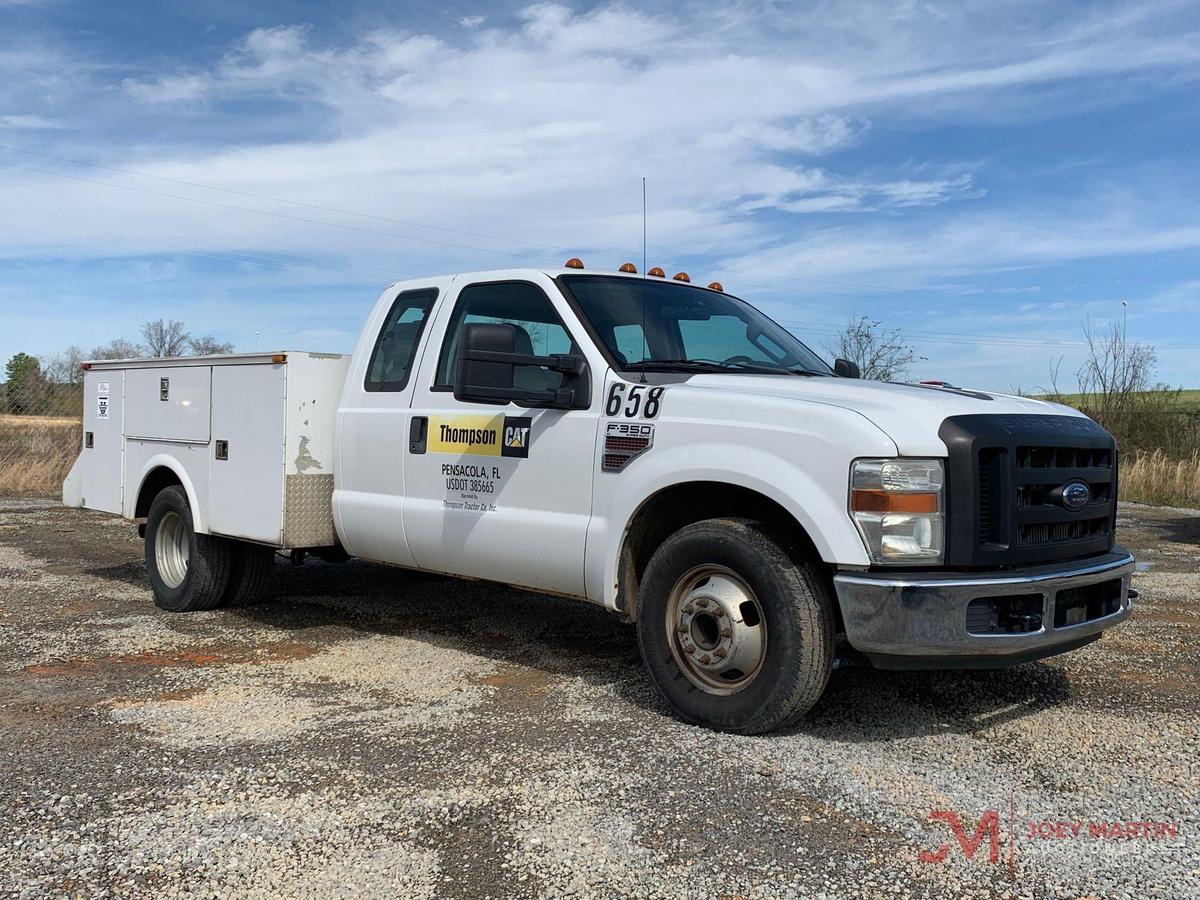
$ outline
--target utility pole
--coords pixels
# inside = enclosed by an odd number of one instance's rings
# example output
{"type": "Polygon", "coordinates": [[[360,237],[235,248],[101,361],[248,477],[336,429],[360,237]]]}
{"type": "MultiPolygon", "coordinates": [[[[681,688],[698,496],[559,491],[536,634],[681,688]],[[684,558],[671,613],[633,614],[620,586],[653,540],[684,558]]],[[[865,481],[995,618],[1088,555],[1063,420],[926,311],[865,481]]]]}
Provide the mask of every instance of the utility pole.
{"type": "Polygon", "coordinates": [[[1127,336],[1127,321],[1128,301],[1122,298],[1121,302],[1123,314],[1122,337],[1122,343],[1126,342],[1127,336]]]}

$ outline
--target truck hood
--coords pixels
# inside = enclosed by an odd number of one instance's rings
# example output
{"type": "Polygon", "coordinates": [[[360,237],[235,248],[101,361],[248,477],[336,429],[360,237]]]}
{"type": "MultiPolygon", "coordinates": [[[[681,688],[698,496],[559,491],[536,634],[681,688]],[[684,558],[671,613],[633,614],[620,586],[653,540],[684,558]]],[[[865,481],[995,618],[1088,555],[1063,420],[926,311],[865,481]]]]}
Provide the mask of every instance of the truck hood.
{"type": "Polygon", "coordinates": [[[901,455],[945,456],[947,449],[937,434],[944,419],[951,416],[974,414],[1018,414],[1083,416],[1077,410],[1058,404],[1036,399],[992,392],[830,377],[812,377],[745,374],[702,374],[688,378],[686,387],[707,391],[779,398],[838,407],[858,413],[872,422],[891,438],[901,455]]]}

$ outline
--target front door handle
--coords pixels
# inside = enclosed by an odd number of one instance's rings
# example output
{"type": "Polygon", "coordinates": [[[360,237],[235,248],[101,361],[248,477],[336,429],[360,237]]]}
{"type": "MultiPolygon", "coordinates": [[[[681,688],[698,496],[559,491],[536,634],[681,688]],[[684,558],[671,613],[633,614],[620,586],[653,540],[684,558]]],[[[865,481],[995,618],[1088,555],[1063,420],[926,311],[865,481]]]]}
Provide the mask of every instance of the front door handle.
{"type": "Polygon", "coordinates": [[[425,454],[427,446],[428,422],[428,417],[424,416],[414,416],[410,423],[410,438],[409,449],[411,454],[425,454]]]}

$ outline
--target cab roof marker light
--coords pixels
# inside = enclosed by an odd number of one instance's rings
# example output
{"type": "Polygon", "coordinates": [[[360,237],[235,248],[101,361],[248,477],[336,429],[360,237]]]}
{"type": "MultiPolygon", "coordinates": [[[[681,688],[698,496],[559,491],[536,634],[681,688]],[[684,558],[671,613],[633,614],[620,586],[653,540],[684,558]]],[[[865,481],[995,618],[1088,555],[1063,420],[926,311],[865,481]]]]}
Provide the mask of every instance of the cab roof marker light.
{"type": "Polygon", "coordinates": [[[709,283],[707,287],[712,290],[724,293],[723,285],[719,281],[714,281],[709,283]]]}
{"type": "Polygon", "coordinates": [[[656,266],[648,270],[647,275],[651,277],[666,278],[664,270],[660,267],[656,266]]]}
{"type": "Polygon", "coordinates": [[[686,272],[678,272],[673,276],[673,280],[674,280],[686,283],[690,283],[690,278],[686,272]]]}
{"type": "Polygon", "coordinates": [[[584,263],[577,257],[572,257],[566,261],[565,266],[566,268],[577,269],[584,269],[584,263]]]}
{"type": "Polygon", "coordinates": [[[637,274],[637,267],[631,262],[626,262],[620,266],[618,271],[624,273],[637,274]]]}

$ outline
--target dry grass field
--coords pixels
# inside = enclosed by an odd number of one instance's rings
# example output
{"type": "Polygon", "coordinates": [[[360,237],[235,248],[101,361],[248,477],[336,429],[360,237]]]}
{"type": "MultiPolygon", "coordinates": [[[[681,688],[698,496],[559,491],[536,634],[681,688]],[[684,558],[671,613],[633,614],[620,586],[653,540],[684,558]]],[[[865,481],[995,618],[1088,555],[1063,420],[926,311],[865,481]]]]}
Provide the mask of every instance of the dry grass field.
{"type": "Polygon", "coordinates": [[[80,419],[68,417],[0,415],[0,495],[52,495],[60,492],[62,482],[79,452],[81,424],[80,419]]]}
{"type": "Polygon", "coordinates": [[[1190,458],[1174,459],[1156,449],[1152,452],[1139,452],[1124,458],[1121,467],[1119,492],[1122,499],[1158,505],[1200,508],[1200,451],[1194,451],[1190,458]]]}

